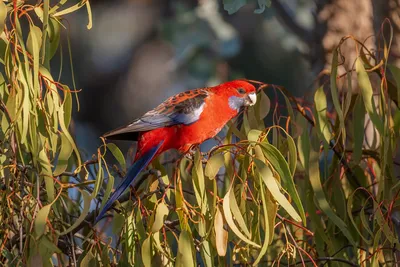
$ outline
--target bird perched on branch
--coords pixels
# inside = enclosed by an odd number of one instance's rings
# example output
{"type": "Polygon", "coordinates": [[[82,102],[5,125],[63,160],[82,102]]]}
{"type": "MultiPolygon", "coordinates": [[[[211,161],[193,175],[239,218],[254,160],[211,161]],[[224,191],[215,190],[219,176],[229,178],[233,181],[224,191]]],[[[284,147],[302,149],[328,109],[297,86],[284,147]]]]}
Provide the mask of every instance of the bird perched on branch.
{"type": "Polygon", "coordinates": [[[240,110],[244,107],[256,104],[256,87],[263,84],[259,82],[246,80],[235,80],[212,87],[196,89],[180,93],[169,98],[157,107],[125,126],[104,134],[105,138],[113,140],[127,140],[138,141],[137,150],[134,162],[130,168],[125,178],[112,194],[100,212],[96,219],[95,224],[103,217],[105,213],[131,184],[134,188],[140,183],[139,179],[135,179],[144,168],[151,162],[154,157],[167,150],[172,149],[176,149],[183,153],[187,153],[192,146],[200,144],[204,141],[217,135],[227,122],[239,114],[240,110]]]}

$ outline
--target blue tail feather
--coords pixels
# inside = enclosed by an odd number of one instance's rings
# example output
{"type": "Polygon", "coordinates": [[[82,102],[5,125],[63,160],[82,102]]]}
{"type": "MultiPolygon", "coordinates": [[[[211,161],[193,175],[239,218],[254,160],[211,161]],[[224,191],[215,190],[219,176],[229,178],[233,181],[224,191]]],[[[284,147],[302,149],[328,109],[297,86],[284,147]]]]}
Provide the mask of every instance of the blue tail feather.
{"type": "Polygon", "coordinates": [[[123,193],[135,180],[135,179],[140,173],[152,160],[162,145],[163,141],[162,140],[159,144],[151,149],[140,158],[132,164],[132,165],[129,169],[127,174],[123,181],[118,185],[116,189],[112,194],[96,218],[94,225],[100,221],[107,211],[113,204],[123,193]]]}

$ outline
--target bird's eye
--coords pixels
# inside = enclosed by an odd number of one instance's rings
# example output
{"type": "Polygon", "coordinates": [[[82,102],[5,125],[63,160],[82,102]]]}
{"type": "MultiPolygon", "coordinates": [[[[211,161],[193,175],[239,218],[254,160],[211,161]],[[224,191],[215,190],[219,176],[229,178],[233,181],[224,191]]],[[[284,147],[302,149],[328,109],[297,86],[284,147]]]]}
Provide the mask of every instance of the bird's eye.
{"type": "Polygon", "coordinates": [[[242,88],[238,88],[237,91],[239,94],[245,94],[246,92],[246,90],[242,88]]]}

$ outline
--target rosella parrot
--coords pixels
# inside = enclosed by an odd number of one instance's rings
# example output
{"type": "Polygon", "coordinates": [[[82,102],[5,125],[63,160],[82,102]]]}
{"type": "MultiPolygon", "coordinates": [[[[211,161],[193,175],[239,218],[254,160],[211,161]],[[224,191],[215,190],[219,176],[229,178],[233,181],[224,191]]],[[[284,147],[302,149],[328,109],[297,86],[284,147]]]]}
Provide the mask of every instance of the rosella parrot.
{"type": "Polygon", "coordinates": [[[121,140],[129,140],[138,141],[137,150],[134,162],[128,171],[126,177],[113,193],[105,204],[96,219],[95,224],[103,217],[106,212],[131,184],[135,189],[140,179],[135,179],[144,168],[159,154],[170,149],[176,149],[182,153],[186,153],[195,145],[201,144],[205,140],[212,138],[217,135],[227,122],[239,114],[240,110],[244,107],[256,104],[256,89],[252,82],[245,80],[235,80],[212,87],[196,89],[180,93],[169,98],[157,107],[125,126],[112,131],[105,134],[104,137],[108,139],[121,140]]]}

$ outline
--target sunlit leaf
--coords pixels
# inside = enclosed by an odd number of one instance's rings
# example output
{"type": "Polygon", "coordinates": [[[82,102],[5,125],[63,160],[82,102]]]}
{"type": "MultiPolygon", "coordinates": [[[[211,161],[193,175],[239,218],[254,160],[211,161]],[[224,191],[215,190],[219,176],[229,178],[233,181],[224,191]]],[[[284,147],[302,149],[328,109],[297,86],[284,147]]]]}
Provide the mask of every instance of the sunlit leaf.
{"type": "Polygon", "coordinates": [[[208,159],[207,162],[205,169],[205,174],[208,178],[212,179],[216,178],[215,177],[218,173],[220,169],[224,164],[224,159],[223,155],[219,154],[215,154],[208,159]]]}
{"type": "Polygon", "coordinates": [[[191,234],[186,230],[182,230],[179,236],[178,249],[175,266],[178,267],[194,267],[195,265],[193,258],[193,238],[191,234]]]}
{"type": "Polygon", "coordinates": [[[126,170],[126,162],[124,157],[120,149],[113,143],[107,143],[107,147],[113,155],[120,165],[125,172],[126,170]]]}
{"type": "Polygon", "coordinates": [[[317,89],[317,90],[314,96],[315,108],[316,109],[317,125],[318,126],[320,131],[324,138],[324,140],[328,145],[332,137],[330,126],[327,116],[327,102],[325,93],[322,86],[317,89]]]}
{"type": "Polygon", "coordinates": [[[38,212],[35,219],[34,227],[36,235],[39,237],[44,234],[46,225],[46,222],[51,208],[51,204],[44,206],[38,211],[38,212]]]}
{"type": "Polygon", "coordinates": [[[356,69],[358,80],[359,85],[361,89],[362,94],[365,108],[369,115],[374,125],[380,134],[383,134],[383,123],[377,111],[373,95],[373,91],[371,83],[368,74],[365,69],[361,58],[357,58],[356,63],[356,69]]]}
{"type": "Polygon", "coordinates": [[[340,98],[339,97],[337,83],[336,84],[338,65],[338,51],[339,50],[335,49],[333,55],[332,64],[332,68],[330,78],[330,86],[332,98],[332,101],[334,105],[339,121],[340,125],[339,130],[340,133],[344,128],[345,126],[344,121],[344,117],[340,102],[340,98]]]}
{"type": "MultiPolygon", "coordinates": [[[[265,191],[261,180],[264,179],[265,172],[264,174],[260,172],[260,180],[259,182],[261,186],[260,190],[261,196],[262,206],[264,218],[264,225],[265,223],[264,232],[264,238],[262,246],[258,256],[255,260],[253,264],[253,266],[258,264],[266,252],[268,247],[270,238],[271,238],[272,232],[269,232],[270,229],[268,215],[268,210],[267,206],[268,204],[265,195],[265,191]]],[[[256,159],[255,158],[255,162],[259,169],[260,163],[264,163],[263,161],[256,159]]],[[[276,179],[274,178],[272,177],[272,179],[276,179]]]]}
{"type": "Polygon", "coordinates": [[[157,232],[161,229],[164,224],[164,217],[168,215],[169,214],[169,210],[167,206],[166,206],[164,202],[161,202],[157,207],[155,211],[155,217],[154,222],[151,228],[151,231],[152,233],[157,232]]]}
{"type": "Polygon", "coordinates": [[[7,14],[7,8],[4,2],[2,1],[0,1],[0,34],[4,31],[5,21],[7,14]]]}
{"type": "Polygon", "coordinates": [[[353,123],[353,148],[352,159],[354,164],[358,164],[360,162],[362,155],[362,149],[364,138],[364,131],[365,111],[364,104],[361,96],[358,96],[354,108],[353,120],[352,125],[353,123]]]}
{"type": "Polygon", "coordinates": [[[288,213],[293,219],[299,222],[301,221],[301,218],[283,194],[281,193],[278,185],[276,179],[275,179],[271,170],[264,162],[258,159],[254,159],[254,161],[261,176],[263,181],[272,195],[275,199],[288,213]]]}
{"type": "Polygon", "coordinates": [[[149,236],[142,244],[141,254],[142,256],[142,260],[145,267],[151,267],[152,265],[152,260],[151,262],[152,256],[151,241],[151,237],[149,236]]]}
{"type": "Polygon", "coordinates": [[[68,161],[73,149],[70,143],[70,142],[64,134],[65,133],[61,133],[60,135],[61,145],[61,149],[59,154],[58,155],[58,159],[56,167],[53,173],[54,176],[58,176],[63,173],[66,169],[68,165],[68,161]]]}
{"type": "Polygon", "coordinates": [[[305,213],[297,191],[288,165],[281,153],[273,146],[264,142],[260,144],[263,150],[265,158],[271,163],[271,165],[279,175],[283,182],[285,187],[289,194],[292,198],[298,209],[303,223],[306,223],[305,213]]]}
{"type": "Polygon", "coordinates": [[[217,208],[217,212],[214,221],[214,228],[216,236],[215,235],[216,242],[216,246],[217,252],[219,256],[225,256],[226,254],[227,247],[228,241],[228,233],[225,229],[224,226],[224,220],[223,215],[220,210],[221,209],[217,208]]]}
{"type": "Polygon", "coordinates": [[[39,162],[41,166],[41,170],[40,175],[44,177],[47,195],[48,197],[48,201],[51,202],[54,200],[55,196],[54,184],[53,175],[51,169],[51,165],[47,155],[44,149],[40,151],[39,156],[39,162]]]}
{"type": "MultiPolygon", "coordinates": [[[[231,202],[234,200],[230,201],[234,196],[231,191],[231,189],[229,189],[224,198],[223,205],[223,209],[225,217],[227,223],[231,229],[235,234],[237,236],[242,240],[250,245],[254,246],[255,247],[260,248],[260,245],[257,244],[252,241],[241,232],[234,222],[231,210],[231,202]]],[[[239,213],[235,212],[238,216],[234,219],[241,221],[238,223],[242,225],[242,231],[244,231],[248,237],[250,234],[247,228],[241,215],[239,217],[240,211],[239,212],[239,213]]],[[[238,204],[232,206],[236,209],[237,205],[238,204]]],[[[235,199],[233,203],[237,203],[235,199]]]]}

